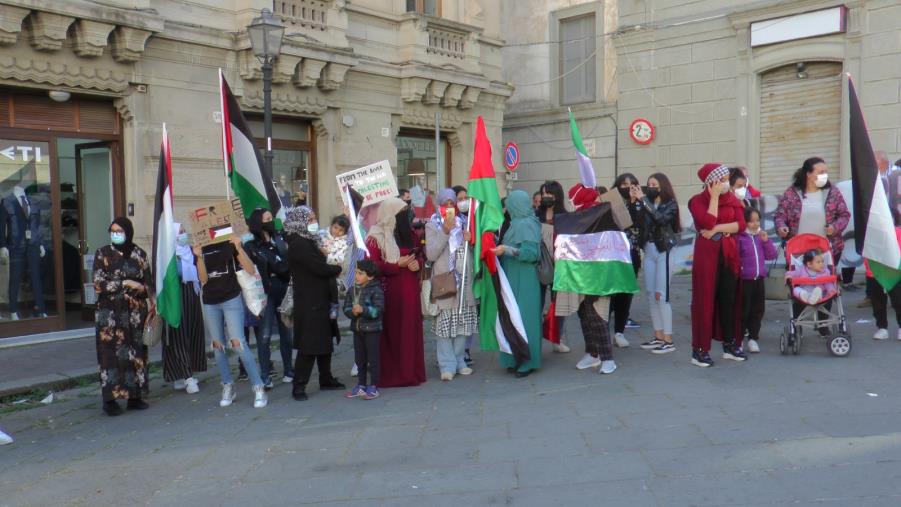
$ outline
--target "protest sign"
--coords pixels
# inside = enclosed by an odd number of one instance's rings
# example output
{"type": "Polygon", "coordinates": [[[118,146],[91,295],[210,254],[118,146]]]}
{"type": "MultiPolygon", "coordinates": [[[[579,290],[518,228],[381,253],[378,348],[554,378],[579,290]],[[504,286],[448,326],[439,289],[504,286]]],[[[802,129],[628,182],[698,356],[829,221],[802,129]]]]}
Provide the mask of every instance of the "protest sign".
{"type": "Polygon", "coordinates": [[[350,185],[364,197],[363,207],[381,202],[389,198],[397,196],[397,185],[388,160],[384,160],[335,176],[345,205],[349,204],[347,200],[347,186],[350,185]]]}
{"type": "Polygon", "coordinates": [[[193,210],[189,214],[189,220],[191,224],[191,242],[202,247],[212,244],[229,241],[234,237],[240,237],[249,231],[248,227],[243,217],[243,210],[239,199],[231,199],[193,210]]]}

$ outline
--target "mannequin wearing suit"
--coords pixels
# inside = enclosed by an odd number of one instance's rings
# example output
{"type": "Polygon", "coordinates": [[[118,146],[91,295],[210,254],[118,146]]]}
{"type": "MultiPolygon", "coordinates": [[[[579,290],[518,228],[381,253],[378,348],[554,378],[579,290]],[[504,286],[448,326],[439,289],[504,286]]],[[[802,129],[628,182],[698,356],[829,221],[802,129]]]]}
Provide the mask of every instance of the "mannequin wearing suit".
{"type": "Polygon", "coordinates": [[[18,296],[26,266],[30,275],[34,298],[36,317],[46,317],[40,260],[45,254],[44,248],[41,244],[40,211],[25,194],[24,189],[17,185],[12,192],[0,201],[0,261],[10,264],[8,293],[11,318],[16,321],[19,317],[18,310],[18,296]]]}

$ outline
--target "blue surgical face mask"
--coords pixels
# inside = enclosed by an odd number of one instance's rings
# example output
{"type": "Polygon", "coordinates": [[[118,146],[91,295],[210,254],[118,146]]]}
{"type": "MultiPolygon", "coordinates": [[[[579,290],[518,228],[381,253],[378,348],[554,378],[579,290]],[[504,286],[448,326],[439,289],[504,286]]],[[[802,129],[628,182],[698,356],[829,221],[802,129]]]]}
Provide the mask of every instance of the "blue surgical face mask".
{"type": "Polygon", "coordinates": [[[178,245],[183,246],[188,246],[189,244],[189,235],[186,233],[182,233],[177,236],[177,241],[178,245]]]}
{"type": "Polygon", "coordinates": [[[319,224],[317,223],[310,223],[312,224],[308,224],[307,229],[309,233],[313,234],[317,234],[319,231],[319,224]]]}
{"type": "Polygon", "coordinates": [[[242,243],[246,243],[251,241],[255,239],[253,234],[248,232],[242,235],[241,240],[242,243]]]}
{"type": "Polygon", "coordinates": [[[110,232],[111,243],[115,245],[121,245],[125,243],[126,237],[125,232],[110,232]]]}

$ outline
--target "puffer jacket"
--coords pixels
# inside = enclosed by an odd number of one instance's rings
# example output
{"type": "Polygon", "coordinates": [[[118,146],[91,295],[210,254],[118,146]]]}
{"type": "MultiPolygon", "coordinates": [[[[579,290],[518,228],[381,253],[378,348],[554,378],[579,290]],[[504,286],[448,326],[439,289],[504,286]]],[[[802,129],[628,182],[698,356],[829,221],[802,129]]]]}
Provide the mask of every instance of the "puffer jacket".
{"type": "Polygon", "coordinates": [[[754,280],[767,277],[768,272],[768,268],[765,261],[771,261],[776,259],[777,255],[776,247],[772,240],[768,238],[766,242],[761,241],[759,235],[753,235],[746,231],[738,235],[739,241],[739,252],[741,263],[741,280],[754,280]]]}
{"type": "Polygon", "coordinates": [[[680,235],[675,232],[678,208],[678,203],[674,200],[666,201],[656,205],[646,196],[643,201],[644,206],[642,234],[640,240],[640,246],[643,250],[648,242],[653,242],[659,252],[666,252],[672,249],[678,241],[680,235]]]}
{"type": "Polygon", "coordinates": [[[385,305],[384,294],[377,280],[372,280],[360,290],[356,285],[347,292],[343,309],[346,316],[351,319],[350,329],[354,332],[365,333],[382,332],[382,321],[385,305]],[[357,316],[352,313],[354,304],[358,304],[363,308],[363,312],[357,316]]]}

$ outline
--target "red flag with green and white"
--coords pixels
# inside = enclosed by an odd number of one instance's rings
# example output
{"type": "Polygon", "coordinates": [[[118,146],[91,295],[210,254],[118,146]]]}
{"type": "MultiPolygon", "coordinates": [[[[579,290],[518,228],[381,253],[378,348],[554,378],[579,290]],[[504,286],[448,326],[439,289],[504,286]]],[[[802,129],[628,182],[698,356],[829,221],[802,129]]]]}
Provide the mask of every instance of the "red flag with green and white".
{"type": "Polygon", "coordinates": [[[517,302],[498,260],[491,250],[495,247],[494,233],[499,230],[503,222],[503,212],[496,177],[491,158],[491,147],[483,120],[480,115],[477,120],[473,162],[468,183],[468,194],[476,201],[474,226],[471,240],[474,244],[473,287],[475,297],[480,300],[480,332],[482,349],[500,351],[513,355],[517,366],[530,359],[527,339],[517,302]]]}
{"type": "Polygon", "coordinates": [[[179,278],[176,251],[177,230],[175,230],[174,213],[174,201],[172,189],[172,173],[170,149],[165,123],[163,129],[154,216],[153,266],[158,314],[171,327],[180,327],[182,315],[181,286],[179,278]]]}
{"type": "Polygon", "coordinates": [[[258,208],[269,210],[275,219],[277,227],[281,227],[285,214],[274,185],[273,178],[253,142],[253,135],[236,100],[229,87],[220,69],[220,81],[223,135],[223,157],[226,171],[232,189],[240,201],[246,218],[250,217],[254,210],[258,208]]]}

